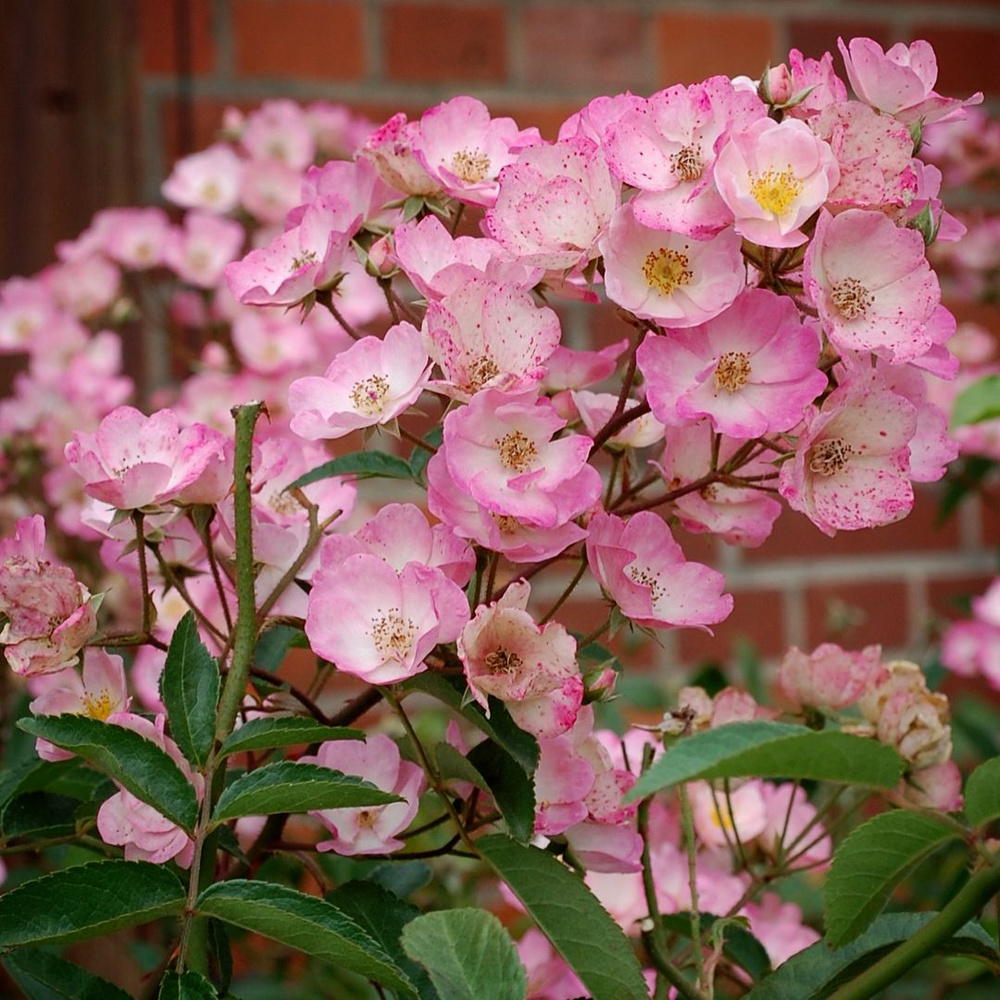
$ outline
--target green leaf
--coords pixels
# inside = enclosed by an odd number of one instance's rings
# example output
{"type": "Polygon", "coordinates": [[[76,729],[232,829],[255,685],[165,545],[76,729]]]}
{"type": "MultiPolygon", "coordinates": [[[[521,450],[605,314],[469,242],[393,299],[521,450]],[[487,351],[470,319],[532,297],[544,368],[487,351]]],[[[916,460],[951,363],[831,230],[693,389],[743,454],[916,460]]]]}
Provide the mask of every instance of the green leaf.
{"type": "Polygon", "coordinates": [[[448,743],[439,743],[435,749],[438,766],[445,777],[465,780],[491,795],[504,818],[512,835],[521,842],[528,842],[533,832],[535,809],[534,791],[531,780],[509,754],[490,740],[485,740],[465,757],[448,743]]]}
{"type": "Polygon", "coordinates": [[[953,405],[950,425],[952,429],[962,426],[1000,417],[1000,375],[992,374],[977,381],[960,392],[953,405]]]}
{"type": "Polygon", "coordinates": [[[519,844],[502,833],[477,839],[475,847],[495,873],[506,882],[535,922],[589,990],[594,1000],[647,1000],[648,994],[640,967],[627,937],[580,878],[553,856],[537,848],[519,844]]]}
{"type": "Polygon", "coordinates": [[[749,776],[833,781],[869,787],[894,788],[901,778],[904,763],[895,750],[876,741],[837,731],[815,731],[803,726],[774,722],[754,721],[734,723],[703,731],[679,740],[656,761],[629,792],[624,801],[634,801],[673,785],[694,780],[749,776]]]}
{"type": "Polygon", "coordinates": [[[242,725],[227,738],[220,749],[220,757],[235,753],[345,739],[363,740],[366,736],[362,731],[350,728],[326,726],[311,719],[299,716],[280,717],[252,719],[242,725]]]}
{"type": "Polygon", "coordinates": [[[4,837],[42,839],[72,835],[76,830],[76,816],[80,803],[79,799],[39,791],[17,796],[4,807],[0,824],[4,837]]]}
{"type": "Polygon", "coordinates": [[[981,764],[970,776],[966,784],[964,809],[966,817],[974,826],[979,826],[1000,816],[1000,756],[981,764]]]}
{"type": "Polygon", "coordinates": [[[529,776],[533,775],[538,763],[539,750],[537,740],[530,734],[516,726],[502,702],[494,698],[489,699],[490,714],[488,718],[482,708],[475,702],[464,703],[465,678],[448,678],[440,674],[426,671],[406,682],[404,686],[422,691],[436,698],[459,713],[507,751],[529,776]]]}
{"type": "Polygon", "coordinates": [[[197,768],[205,766],[214,743],[216,714],[220,685],[219,666],[199,637],[194,612],[188,611],[177,626],[170,643],[160,681],[160,695],[167,712],[171,735],[188,761],[197,768]]]}
{"type": "Polygon", "coordinates": [[[531,839],[534,831],[535,809],[535,797],[533,781],[505,749],[491,740],[485,740],[471,750],[467,758],[485,780],[489,790],[511,833],[516,839],[524,843],[531,839]]]}
{"type": "MultiPolygon", "coordinates": [[[[732,962],[742,968],[754,982],[762,979],[772,971],[769,956],[760,941],[748,930],[733,922],[726,922],[722,930],[723,938],[723,955],[732,962]]],[[[691,922],[689,912],[681,912],[661,916],[661,922],[668,931],[690,940],[691,934],[691,922]]],[[[700,926],[703,937],[707,937],[716,923],[724,919],[703,911],[700,915],[700,926]]]]}
{"type": "Polygon", "coordinates": [[[527,979],[515,946],[500,921],[489,911],[470,908],[461,908],[430,913],[415,918],[403,928],[401,941],[407,954],[426,968],[441,1000],[524,1000],[527,993],[527,979]]]}
{"type": "Polygon", "coordinates": [[[433,871],[425,862],[418,860],[409,861],[390,861],[376,866],[364,876],[365,880],[376,884],[403,899],[427,885],[433,880],[433,871]]]}
{"type": "Polygon", "coordinates": [[[894,889],[919,862],[942,844],[959,836],[954,829],[932,816],[903,810],[896,810],[880,814],[857,828],[841,843],[834,856],[824,884],[827,941],[835,947],[848,943],[864,931],[883,908],[894,889]]]}
{"type": "Polygon", "coordinates": [[[214,986],[207,978],[196,972],[189,970],[179,974],[173,970],[167,973],[161,983],[158,1000],[218,1000],[218,994],[214,986]]]}
{"type": "Polygon", "coordinates": [[[55,762],[41,761],[36,756],[24,763],[0,772],[0,808],[15,796],[44,789],[70,772],[80,770],[80,761],[74,760],[55,762]]]}
{"type": "Polygon", "coordinates": [[[298,647],[307,643],[302,629],[286,625],[277,625],[269,628],[259,637],[254,653],[254,665],[273,674],[280,667],[289,649],[298,647]]]}
{"type": "Polygon", "coordinates": [[[130,995],[113,984],[49,952],[26,947],[4,957],[3,964],[9,976],[20,988],[28,1000],[131,1000],[130,995]]]}
{"type": "MultiPolygon", "coordinates": [[[[843,983],[858,976],[894,946],[908,939],[938,915],[933,912],[882,915],[875,920],[865,933],[845,947],[834,950],[823,940],[794,955],[754,987],[742,1000],[821,1000],[843,983]]],[[[963,955],[996,963],[996,946],[976,922],[969,922],[939,950],[948,954],[963,955]]]]}
{"type": "Polygon", "coordinates": [[[440,1000],[426,972],[406,955],[399,940],[404,927],[422,912],[414,905],[402,900],[385,888],[367,881],[352,881],[340,885],[325,898],[352,919],[372,937],[404,972],[413,984],[421,1000],[440,1000]]]}
{"type": "Polygon", "coordinates": [[[266,765],[239,777],[222,792],[212,816],[213,825],[239,816],[284,813],[304,813],[311,810],[375,806],[401,801],[399,796],[385,792],[357,776],[348,775],[320,765],[285,760],[266,765]]]}
{"type": "Polygon", "coordinates": [[[280,942],[290,947],[360,974],[411,997],[416,995],[412,983],[385,952],[358,924],[332,904],[281,885],[259,881],[230,880],[209,886],[199,898],[197,908],[199,912],[280,942]]]}
{"type": "MultiPolygon", "coordinates": [[[[425,469],[432,455],[427,449],[416,446],[410,454],[409,462],[412,478],[418,482],[423,482],[425,469]]],[[[441,446],[443,439],[443,426],[439,425],[423,436],[422,440],[433,448],[437,449],[441,446]]]]}
{"type": "Polygon", "coordinates": [[[144,862],[105,860],[68,868],[22,884],[0,897],[0,951],[22,946],[69,942],[96,936],[182,912],[185,900],[185,888],[169,868],[144,862]]]}
{"type": "Polygon", "coordinates": [[[197,817],[198,805],[194,788],[167,753],[155,744],[129,729],[78,715],[26,717],[18,722],[19,728],[71,752],[93,764],[161,814],[191,832],[197,817]]]}
{"type": "Polygon", "coordinates": [[[348,475],[357,479],[376,478],[386,478],[412,481],[414,477],[409,464],[406,460],[380,451],[361,451],[338,457],[321,465],[300,477],[289,488],[299,488],[320,480],[336,476],[348,475]]]}

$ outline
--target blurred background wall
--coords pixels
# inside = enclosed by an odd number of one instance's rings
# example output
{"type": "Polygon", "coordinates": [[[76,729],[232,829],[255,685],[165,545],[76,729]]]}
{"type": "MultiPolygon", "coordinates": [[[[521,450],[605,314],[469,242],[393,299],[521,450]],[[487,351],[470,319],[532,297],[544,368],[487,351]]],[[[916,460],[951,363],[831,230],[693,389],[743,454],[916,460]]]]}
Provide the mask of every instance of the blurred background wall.
{"type": "MultiPolygon", "coordinates": [[[[0,5],[0,277],[33,272],[51,259],[54,241],[77,234],[101,206],[155,201],[172,159],[210,144],[227,105],[248,109],[273,96],[342,101],[379,122],[399,109],[414,114],[457,93],[468,93],[552,138],[562,120],[594,95],[628,89],[642,94],[716,73],[759,75],[765,63],[783,61],[790,46],[816,57],[836,47],[837,36],[869,35],[885,45],[924,37],[935,46],[940,66],[939,92],[963,97],[982,89],[994,111],[1000,112],[1000,3],[995,0],[688,0],[80,0],[1,0],[0,5]]],[[[740,551],[697,538],[684,540],[689,558],[713,559],[724,568],[737,598],[735,613],[718,631],[722,646],[692,629],[669,634],[666,654],[690,660],[714,654],[741,635],[769,656],[793,643],[808,647],[830,637],[854,645],[876,641],[919,657],[939,615],[955,614],[956,598],[980,591],[994,573],[1000,533],[1000,498],[970,501],[943,526],[937,524],[938,488],[924,490],[911,517],[890,528],[827,539],[797,513],[782,516],[773,537],[759,550],[740,551]]],[[[611,340],[599,310],[566,317],[575,342],[611,340]]],[[[991,307],[961,314],[1000,329],[1000,314],[991,307]]],[[[994,199],[980,192],[963,192],[957,202],[994,199]]]]}

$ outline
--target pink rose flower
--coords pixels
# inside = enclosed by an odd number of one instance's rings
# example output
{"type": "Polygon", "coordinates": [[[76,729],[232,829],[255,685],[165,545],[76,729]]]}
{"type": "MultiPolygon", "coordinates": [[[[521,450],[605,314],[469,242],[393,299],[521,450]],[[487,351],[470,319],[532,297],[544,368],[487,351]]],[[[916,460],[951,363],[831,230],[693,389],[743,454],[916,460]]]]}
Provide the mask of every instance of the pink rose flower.
{"type": "Polygon", "coordinates": [[[216,502],[227,488],[218,481],[228,473],[225,439],[220,433],[202,424],[193,424],[182,429],[176,413],[166,408],[148,417],[133,407],[121,405],[104,418],[94,434],[75,432],[65,451],[66,460],[84,481],[87,494],[120,510],[130,510],[171,502],[216,502]]]}
{"type": "Polygon", "coordinates": [[[842,709],[854,703],[874,681],[881,665],[881,647],[876,645],[866,647],[859,652],[846,651],[834,643],[823,643],[807,655],[794,646],[786,653],[778,669],[778,681],[783,692],[797,704],[834,709],[842,709]]]}
{"type": "Polygon", "coordinates": [[[292,415],[290,426],[292,432],[308,440],[339,438],[359,428],[388,423],[408,409],[417,399],[427,385],[431,366],[419,332],[411,324],[404,322],[391,327],[382,339],[373,336],[363,338],[335,357],[322,377],[308,376],[295,381],[289,386],[288,404],[292,415]]]}
{"type": "Polygon", "coordinates": [[[720,153],[714,169],[715,180],[722,198],[734,214],[736,232],[762,246],[779,248],[800,246],[809,239],[801,228],[826,199],[839,181],[840,171],[831,147],[817,137],[805,123],[793,118],[777,122],[765,117],[732,134],[728,143],[720,153]]]}
{"type": "Polygon", "coordinates": [[[319,851],[332,851],[345,856],[388,853],[399,849],[406,844],[395,836],[407,828],[417,813],[420,795],[426,786],[426,776],[418,765],[401,759],[398,748],[390,737],[380,734],[371,734],[365,742],[351,740],[329,741],[322,744],[316,755],[302,755],[300,762],[312,763],[364,779],[385,791],[399,796],[405,801],[377,806],[329,809],[310,812],[332,833],[332,837],[316,844],[319,851]]]}
{"type": "Polygon", "coordinates": [[[704,323],[727,308],[745,286],[740,237],[732,228],[724,229],[711,239],[700,241],[680,234],[644,226],[635,217],[631,203],[626,203],[614,214],[607,235],[599,242],[606,268],[605,285],[608,298],[641,318],[651,319],[666,327],[689,327],[704,323]]]}
{"type": "Polygon", "coordinates": [[[590,521],[587,543],[587,557],[592,572],[602,587],[620,607],[623,614],[642,625],[654,627],[703,627],[720,622],[729,615],[733,606],[733,596],[721,593],[726,581],[722,574],[702,564],[687,561],[663,519],[649,510],[634,515],[627,524],[615,515],[597,514],[590,521]]]}
{"type": "Polygon", "coordinates": [[[0,616],[4,619],[0,634],[0,641],[6,661],[16,674],[28,677],[62,670],[75,662],[80,650],[96,632],[96,609],[100,603],[100,597],[92,597],[86,587],[77,581],[71,568],[53,563],[45,550],[45,524],[40,514],[17,521],[14,539],[0,539],[0,616]]]}
{"type": "Polygon", "coordinates": [[[936,57],[930,44],[922,39],[908,45],[897,43],[885,52],[875,40],[865,37],[852,39],[847,45],[839,38],[838,44],[851,85],[859,99],[877,110],[895,117],[908,124],[920,120],[928,123],[952,117],[963,108],[982,103],[984,94],[978,92],[964,101],[943,97],[934,91],[938,70],[936,57]]]}

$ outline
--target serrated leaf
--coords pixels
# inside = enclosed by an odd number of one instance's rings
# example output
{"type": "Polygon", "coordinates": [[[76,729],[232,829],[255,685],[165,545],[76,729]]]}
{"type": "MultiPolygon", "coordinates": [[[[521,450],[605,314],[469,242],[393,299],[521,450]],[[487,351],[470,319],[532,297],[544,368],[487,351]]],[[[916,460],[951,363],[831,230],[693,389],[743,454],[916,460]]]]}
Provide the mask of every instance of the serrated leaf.
{"type": "Polygon", "coordinates": [[[975,826],[979,826],[1000,816],[1000,758],[993,758],[980,765],[970,776],[966,784],[964,798],[964,812],[969,821],[975,826]]]}
{"type": "MultiPolygon", "coordinates": [[[[762,979],[771,972],[771,964],[767,953],[760,941],[748,930],[733,923],[727,923],[722,931],[723,937],[723,955],[732,962],[740,967],[756,982],[762,979]]],[[[661,915],[661,922],[666,929],[689,940],[691,936],[691,923],[690,916],[686,911],[667,915],[661,915]]],[[[701,936],[706,937],[721,918],[703,911],[700,915],[701,936]]]]}
{"type": "Polygon", "coordinates": [[[953,405],[950,425],[952,429],[1000,417],[1000,375],[993,374],[985,376],[963,390],[956,398],[953,405]]]}
{"type": "Polygon", "coordinates": [[[491,697],[489,701],[490,713],[489,718],[476,702],[465,703],[463,699],[465,683],[463,678],[448,678],[443,675],[426,671],[406,682],[404,686],[419,690],[434,697],[461,714],[469,721],[506,750],[529,776],[533,775],[538,763],[539,750],[537,740],[530,734],[517,727],[501,701],[491,697]]]}
{"type": "Polygon", "coordinates": [[[76,831],[76,812],[80,805],[80,799],[39,791],[17,796],[4,807],[0,824],[4,838],[30,838],[41,839],[71,835],[76,831]]]}
{"type": "Polygon", "coordinates": [[[751,776],[770,778],[806,779],[848,783],[865,787],[894,788],[901,778],[904,763],[894,749],[873,740],[837,731],[815,731],[803,726],[774,722],[755,721],[733,723],[693,734],[680,740],[666,751],[637,782],[624,801],[635,801],[662,789],[682,782],[751,776]]]}
{"type": "Polygon", "coordinates": [[[627,937],[580,878],[550,854],[537,848],[520,844],[502,833],[481,838],[475,842],[476,849],[497,875],[506,882],[535,922],[589,990],[594,1000],[648,1000],[648,993],[640,968],[627,937]]]}
{"type": "MultiPolygon", "coordinates": [[[[754,987],[742,1000],[818,1000],[829,995],[838,985],[859,975],[894,946],[910,938],[938,915],[932,912],[882,915],[875,920],[865,933],[846,946],[835,950],[823,940],[792,956],[754,987]]],[[[996,960],[996,946],[979,924],[969,922],[938,950],[945,953],[959,955],[963,954],[982,960],[992,954],[994,965],[996,960]]]]}
{"type": "Polygon", "coordinates": [[[327,895],[326,899],[351,918],[372,937],[404,972],[413,984],[421,1000],[440,1000],[425,970],[407,956],[399,940],[404,927],[421,913],[416,906],[399,898],[388,890],[369,881],[352,881],[341,885],[327,895]]]}
{"type": "Polygon", "coordinates": [[[331,903],[284,886],[260,881],[229,880],[207,887],[198,900],[197,911],[280,942],[305,953],[353,971],[411,997],[416,995],[413,985],[381,947],[355,922],[331,903]]]}
{"type": "Polygon", "coordinates": [[[219,751],[220,757],[235,753],[295,745],[346,739],[364,740],[365,735],[362,731],[350,728],[326,726],[311,719],[299,716],[276,717],[252,719],[242,725],[226,739],[219,751]]]}
{"type": "Polygon", "coordinates": [[[470,908],[461,908],[430,913],[414,918],[403,928],[401,939],[406,954],[426,968],[441,1000],[524,1000],[527,993],[527,979],[515,946],[500,921],[489,911],[470,908]]]}
{"type": "Polygon", "coordinates": [[[363,779],[315,764],[295,762],[285,760],[266,765],[239,777],[222,792],[212,816],[212,824],[247,815],[268,815],[276,813],[303,813],[313,810],[375,806],[401,801],[400,797],[377,788],[363,779]]]}
{"type": "Polygon", "coordinates": [[[160,695],[167,712],[171,735],[188,761],[197,768],[204,766],[214,745],[216,714],[220,685],[220,675],[218,665],[199,636],[194,614],[190,610],[180,620],[171,639],[160,681],[160,695]]]}
{"type": "Polygon", "coordinates": [[[5,956],[3,964],[9,976],[22,991],[27,1000],[131,1000],[130,995],[113,984],[49,952],[33,948],[24,948],[5,956]]]}
{"type": "Polygon", "coordinates": [[[23,946],[70,942],[96,936],[182,912],[185,900],[185,888],[169,868],[144,862],[105,860],[67,868],[25,883],[0,896],[0,950],[23,946]]]}
{"type": "Polygon", "coordinates": [[[167,972],[162,981],[158,995],[158,1000],[218,1000],[218,994],[214,986],[207,978],[196,972],[188,970],[179,974],[174,971],[167,972]]]}
{"type": "Polygon", "coordinates": [[[913,868],[939,846],[959,836],[955,830],[932,816],[901,810],[880,814],[852,831],[836,850],[824,884],[826,938],[832,946],[839,947],[854,939],[866,929],[883,908],[894,889],[913,868]]]}
{"type": "Polygon", "coordinates": [[[336,476],[351,476],[357,479],[376,478],[398,479],[412,481],[414,477],[408,462],[402,458],[379,451],[363,451],[340,456],[321,465],[300,477],[289,488],[300,488],[314,482],[336,476]]]}
{"type": "Polygon", "coordinates": [[[15,796],[44,789],[69,773],[80,769],[80,760],[70,760],[55,762],[41,761],[36,757],[19,765],[0,772],[0,808],[15,796]]]}
{"type": "Polygon", "coordinates": [[[20,719],[19,728],[71,752],[93,764],[142,800],[187,831],[191,831],[196,820],[198,805],[194,788],[175,763],[160,747],[131,730],[80,715],[58,715],[20,719]]]}

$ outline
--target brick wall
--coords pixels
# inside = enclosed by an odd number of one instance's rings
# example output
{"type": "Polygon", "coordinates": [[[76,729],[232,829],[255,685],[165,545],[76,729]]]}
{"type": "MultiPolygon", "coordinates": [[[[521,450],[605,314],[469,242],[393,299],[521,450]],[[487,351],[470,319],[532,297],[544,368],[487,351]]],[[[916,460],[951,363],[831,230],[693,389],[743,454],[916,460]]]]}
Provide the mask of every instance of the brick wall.
{"type": "MultiPolygon", "coordinates": [[[[707,0],[702,3],[637,0],[140,0],[138,11],[144,190],[152,200],[173,156],[208,144],[227,104],[249,107],[272,96],[343,101],[379,120],[400,109],[412,114],[458,93],[471,93],[524,126],[535,124],[551,138],[562,119],[594,95],[629,89],[641,93],[723,72],[757,75],[767,61],[781,61],[792,45],[815,57],[835,47],[837,36],[868,35],[886,44],[922,37],[934,43],[940,64],[939,91],[963,97],[980,88],[1000,113],[1000,4],[995,0],[880,0],[707,0]]],[[[773,537],[759,550],[742,552],[694,535],[683,542],[691,558],[712,559],[725,570],[738,601],[732,619],[716,630],[719,641],[692,630],[669,634],[660,656],[666,662],[716,656],[743,635],[770,657],[792,643],[809,646],[831,637],[850,643],[877,641],[918,656],[924,651],[934,617],[954,611],[956,598],[981,590],[996,568],[995,548],[1000,544],[1000,497],[969,503],[943,528],[936,524],[937,491],[927,488],[909,519],[887,529],[826,538],[795,512],[782,515],[773,537]]],[[[569,308],[565,314],[566,335],[575,344],[606,342],[623,336],[609,311],[569,308]]],[[[1000,313],[985,314],[1000,331],[1000,313]]]]}

